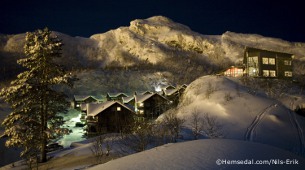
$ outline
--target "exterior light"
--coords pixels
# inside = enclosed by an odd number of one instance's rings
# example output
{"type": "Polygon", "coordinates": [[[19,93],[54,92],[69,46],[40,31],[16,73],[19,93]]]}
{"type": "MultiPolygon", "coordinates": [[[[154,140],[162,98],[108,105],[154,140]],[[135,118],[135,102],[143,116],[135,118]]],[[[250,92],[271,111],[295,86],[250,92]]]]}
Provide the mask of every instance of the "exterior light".
{"type": "Polygon", "coordinates": [[[121,107],[117,107],[117,111],[121,111],[121,107]]]}

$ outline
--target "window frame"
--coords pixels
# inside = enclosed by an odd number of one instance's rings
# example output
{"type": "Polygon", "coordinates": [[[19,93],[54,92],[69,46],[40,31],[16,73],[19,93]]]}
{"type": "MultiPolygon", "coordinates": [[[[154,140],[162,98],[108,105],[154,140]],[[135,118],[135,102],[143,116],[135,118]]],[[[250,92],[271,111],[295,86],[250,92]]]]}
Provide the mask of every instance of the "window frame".
{"type": "Polygon", "coordinates": [[[263,70],[263,77],[270,77],[270,71],[268,70],[263,70]]]}

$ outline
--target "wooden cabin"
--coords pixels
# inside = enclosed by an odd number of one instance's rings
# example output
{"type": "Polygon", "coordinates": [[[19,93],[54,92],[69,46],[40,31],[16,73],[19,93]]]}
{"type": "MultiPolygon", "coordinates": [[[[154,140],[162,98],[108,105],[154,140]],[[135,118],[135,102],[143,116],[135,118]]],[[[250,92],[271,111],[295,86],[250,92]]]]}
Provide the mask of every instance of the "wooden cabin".
{"type": "Polygon", "coordinates": [[[103,103],[93,104],[88,104],[87,109],[87,121],[88,133],[104,133],[121,132],[127,128],[132,123],[134,119],[135,113],[134,111],[123,104],[117,101],[107,101],[103,103]]]}
{"type": "Polygon", "coordinates": [[[74,95],[73,105],[74,108],[79,110],[82,104],[91,103],[97,103],[101,102],[101,100],[95,96],[89,95],[74,95]]]}
{"type": "Polygon", "coordinates": [[[291,79],[293,75],[292,66],[293,55],[291,54],[279,52],[265,50],[247,47],[245,50],[244,58],[245,70],[247,76],[256,77],[272,78],[287,79],[291,79]]]}
{"type": "Polygon", "coordinates": [[[136,95],[135,96],[135,110],[137,115],[143,117],[148,118],[152,118],[152,119],[157,117],[164,112],[169,109],[170,105],[170,101],[163,96],[158,94],[159,93],[152,93],[154,94],[136,95]]]}

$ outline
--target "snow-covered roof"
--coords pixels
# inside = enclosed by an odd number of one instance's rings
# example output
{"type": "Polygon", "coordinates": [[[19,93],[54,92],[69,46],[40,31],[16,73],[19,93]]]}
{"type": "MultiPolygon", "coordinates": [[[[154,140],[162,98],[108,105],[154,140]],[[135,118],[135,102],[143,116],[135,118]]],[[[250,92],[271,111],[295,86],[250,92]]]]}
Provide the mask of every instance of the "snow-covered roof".
{"type": "Polygon", "coordinates": [[[164,90],[165,95],[169,96],[173,94],[179,90],[177,89],[167,89],[169,90],[164,90]]]}
{"type": "Polygon", "coordinates": [[[76,101],[83,101],[91,97],[92,98],[98,101],[102,100],[98,98],[98,97],[90,95],[74,95],[75,102],[76,101]]]}
{"type": "Polygon", "coordinates": [[[107,101],[103,103],[93,103],[86,105],[88,106],[87,109],[87,115],[90,116],[95,116],[99,114],[101,112],[105,110],[115,104],[118,104],[123,107],[129,110],[134,113],[134,111],[128,107],[124,105],[117,101],[107,101]]]}
{"type": "Polygon", "coordinates": [[[135,96],[130,96],[132,97],[122,97],[123,103],[128,103],[135,98],[133,97],[135,96]]]}
{"type": "Polygon", "coordinates": [[[135,97],[135,101],[138,103],[144,102],[145,101],[155,95],[157,95],[165,99],[165,100],[169,100],[167,99],[161,95],[157,93],[153,93],[153,94],[140,95],[136,95],[135,97]]]}
{"type": "Polygon", "coordinates": [[[164,90],[171,89],[175,89],[177,88],[171,85],[168,85],[162,88],[164,90]]]}
{"type": "Polygon", "coordinates": [[[147,91],[144,91],[137,93],[141,95],[149,94],[153,94],[153,92],[147,91]]]}
{"type": "Polygon", "coordinates": [[[128,95],[124,93],[108,93],[106,94],[110,97],[117,97],[121,95],[126,95],[124,96],[128,97],[128,95]]]}

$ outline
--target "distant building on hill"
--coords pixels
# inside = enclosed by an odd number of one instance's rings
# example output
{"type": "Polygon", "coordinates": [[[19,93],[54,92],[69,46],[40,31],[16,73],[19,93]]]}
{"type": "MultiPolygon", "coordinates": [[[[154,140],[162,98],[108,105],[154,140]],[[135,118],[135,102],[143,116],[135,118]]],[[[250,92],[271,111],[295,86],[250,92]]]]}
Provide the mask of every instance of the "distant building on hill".
{"type": "Polygon", "coordinates": [[[293,75],[292,66],[293,55],[291,54],[279,52],[265,50],[254,48],[247,47],[245,50],[244,56],[245,72],[246,75],[252,77],[274,78],[285,79],[291,79],[293,75]]]}

